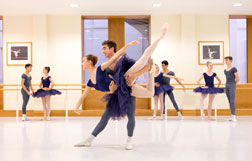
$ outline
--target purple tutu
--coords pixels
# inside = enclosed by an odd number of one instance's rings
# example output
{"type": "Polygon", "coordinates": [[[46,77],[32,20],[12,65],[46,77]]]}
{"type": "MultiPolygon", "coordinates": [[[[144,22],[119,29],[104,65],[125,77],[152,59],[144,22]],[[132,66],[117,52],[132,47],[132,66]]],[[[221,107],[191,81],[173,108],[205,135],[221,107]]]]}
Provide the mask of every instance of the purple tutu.
{"type": "Polygon", "coordinates": [[[118,120],[124,117],[128,112],[131,107],[132,106],[130,101],[131,87],[128,86],[125,79],[124,75],[125,73],[134,63],[130,63],[133,61],[129,61],[130,59],[125,55],[118,61],[115,67],[114,72],[113,80],[118,87],[116,91],[112,94],[108,94],[103,97],[103,101],[106,101],[107,103],[108,110],[110,111],[110,117],[114,120],[118,120]]]}
{"type": "Polygon", "coordinates": [[[58,95],[63,94],[59,91],[54,89],[52,89],[48,91],[42,90],[44,89],[40,89],[36,91],[33,95],[33,97],[44,97],[50,95],[48,96],[54,95],[58,95]]]}
{"type": "Polygon", "coordinates": [[[216,87],[210,88],[204,88],[198,87],[193,90],[193,91],[197,93],[207,94],[211,94],[224,93],[224,88],[214,88],[216,87]]]}
{"type": "Polygon", "coordinates": [[[160,93],[163,93],[163,89],[160,87],[156,87],[155,85],[155,91],[154,96],[159,96],[160,93]]]}
{"type": "Polygon", "coordinates": [[[160,87],[164,94],[165,93],[169,91],[171,91],[175,88],[173,86],[167,85],[161,85],[160,87]]]}

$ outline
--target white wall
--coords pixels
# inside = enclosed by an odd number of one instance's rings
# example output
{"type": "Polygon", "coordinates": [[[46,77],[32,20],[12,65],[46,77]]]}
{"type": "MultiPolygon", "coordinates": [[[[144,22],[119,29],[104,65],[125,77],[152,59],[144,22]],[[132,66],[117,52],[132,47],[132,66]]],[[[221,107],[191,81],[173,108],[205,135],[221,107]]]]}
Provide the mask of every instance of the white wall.
{"type": "MultiPolygon", "coordinates": [[[[33,42],[33,63],[34,67],[32,73],[34,84],[38,84],[42,75],[42,68],[48,64],[51,68],[51,75],[56,84],[77,84],[81,83],[81,16],[56,16],[36,15],[34,16],[8,16],[4,17],[4,42],[20,42],[29,41],[33,42]]],[[[225,41],[225,55],[229,55],[228,24],[228,15],[151,15],[151,38],[153,42],[160,34],[162,25],[166,22],[169,24],[169,30],[166,38],[159,45],[153,56],[155,61],[159,64],[164,59],[168,60],[170,64],[169,68],[175,72],[179,76],[185,79],[185,83],[195,83],[196,79],[206,70],[206,66],[198,66],[198,53],[197,42],[206,40],[209,41],[225,41]]],[[[70,98],[69,99],[68,107],[73,109],[77,100],[80,95],[80,91],[68,91],[67,96],[64,90],[62,95],[53,97],[52,102],[53,109],[65,109],[66,97],[70,98]]],[[[199,107],[199,95],[189,91],[185,94],[180,91],[175,91],[175,95],[179,105],[185,109],[199,107]]],[[[21,75],[24,71],[24,67],[12,67],[6,66],[6,61],[4,61],[4,84],[19,84],[21,75]]],[[[22,101],[20,92],[13,92],[5,91],[5,109],[15,109],[17,105],[16,98],[18,96],[20,106],[22,101]]],[[[217,96],[215,104],[220,108],[228,108],[226,98],[223,94],[217,96]]],[[[32,98],[27,109],[42,109],[41,100],[32,98]]],[[[225,81],[223,71],[225,66],[215,66],[214,71],[219,75],[223,82],[225,81]]],[[[167,100],[167,105],[172,108],[171,104],[167,100]]],[[[4,47],[4,53],[6,53],[5,45],[4,47]]]]}
{"type": "MultiPolygon", "coordinates": [[[[159,46],[155,52],[153,57],[156,62],[160,65],[162,60],[168,60],[169,64],[169,69],[175,72],[177,76],[184,78],[185,83],[196,83],[196,81],[206,70],[206,66],[198,66],[198,41],[224,41],[225,47],[225,55],[229,55],[229,51],[228,20],[229,20],[228,15],[151,15],[152,42],[160,35],[161,27],[166,21],[169,25],[169,30],[166,38],[161,42],[159,46]]],[[[192,109],[199,108],[199,99],[200,95],[192,92],[192,90],[187,91],[185,94],[181,91],[175,90],[175,96],[178,104],[181,108],[186,109],[192,109]]],[[[228,103],[224,93],[216,97],[214,104],[216,106],[219,108],[228,108],[228,103]]],[[[221,79],[223,84],[225,81],[224,71],[225,65],[217,65],[219,66],[214,66],[214,70],[218,75],[221,79]]],[[[166,102],[169,109],[173,109],[172,105],[168,98],[166,98],[166,102]]],[[[176,83],[173,79],[172,83],[176,83]]],[[[187,86],[192,88],[194,86],[187,86]]]]}
{"type": "MultiPolygon", "coordinates": [[[[80,24],[81,16],[53,16],[38,15],[34,16],[27,16],[23,17],[15,16],[8,16],[4,17],[4,42],[29,42],[33,42],[33,59],[32,84],[39,84],[42,76],[42,70],[44,66],[50,66],[51,70],[50,74],[57,85],[58,84],[80,84],[81,82],[81,22],[80,24]]],[[[62,109],[66,108],[66,103],[68,103],[68,108],[74,108],[76,101],[80,95],[81,91],[67,91],[67,96],[65,91],[61,91],[64,93],[60,96],[56,96],[52,98],[52,109],[62,109]]],[[[4,84],[20,84],[21,78],[21,74],[25,71],[23,67],[6,66],[6,61],[4,61],[4,84]]],[[[16,109],[17,105],[21,106],[22,100],[20,91],[14,92],[6,91],[4,94],[4,109],[16,109]]],[[[42,109],[41,100],[36,98],[31,98],[27,110],[42,109]]],[[[63,86],[55,88],[67,88],[63,86]]],[[[6,49],[4,46],[4,53],[6,53],[6,49]]],[[[78,87],[69,87],[72,88],[80,88],[78,87]]]]}

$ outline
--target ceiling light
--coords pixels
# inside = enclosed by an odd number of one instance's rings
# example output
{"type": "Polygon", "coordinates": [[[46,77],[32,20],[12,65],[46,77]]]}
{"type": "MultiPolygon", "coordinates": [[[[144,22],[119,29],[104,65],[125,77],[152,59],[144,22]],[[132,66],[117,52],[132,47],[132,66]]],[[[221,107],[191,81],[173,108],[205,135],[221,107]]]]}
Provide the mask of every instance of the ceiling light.
{"type": "Polygon", "coordinates": [[[77,4],[70,4],[70,7],[74,8],[78,8],[80,6],[77,4]]]}
{"type": "Polygon", "coordinates": [[[155,3],[154,2],[153,7],[160,7],[162,5],[159,3],[155,3]]]}
{"type": "Polygon", "coordinates": [[[233,6],[235,7],[239,7],[243,5],[242,3],[234,3],[233,6]]]}

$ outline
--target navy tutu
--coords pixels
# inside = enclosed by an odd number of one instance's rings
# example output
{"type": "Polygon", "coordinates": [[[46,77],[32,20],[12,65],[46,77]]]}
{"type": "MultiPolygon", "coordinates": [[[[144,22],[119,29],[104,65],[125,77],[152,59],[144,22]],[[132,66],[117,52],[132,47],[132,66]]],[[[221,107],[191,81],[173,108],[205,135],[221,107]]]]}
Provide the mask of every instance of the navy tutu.
{"type": "Polygon", "coordinates": [[[44,89],[40,89],[36,91],[33,95],[33,97],[44,97],[50,95],[48,96],[54,95],[58,95],[63,94],[59,91],[54,89],[52,89],[48,91],[42,90],[44,89]]]}
{"type": "Polygon", "coordinates": [[[193,91],[197,93],[207,94],[211,94],[224,93],[224,88],[214,88],[216,87],[210,88],[204,88],[198,87],[193,90],[193,91]]]}
{"type": "Polygon", "coordinates": [[[160,87],[156,87],[155,85],[155,91],[154,96],[159,96],[160,93],[164,93],[163,89],[160,87]]]}
{"type": "Polygon", "coordinates": [[[118,120],[124,117],[128,112],[131,107],[131,103],[130,99],[131,95],[131,86],[130,88],[127,84],[124,76],[126,71],[133,65],[132,61],[128,61],[131,60],[125,55],[118,61],[115,67],[114,72],[113,80],[118,87],[116,91],[112,94],[107,94],[103,97],[103,101],[105,101],[107,102],[107,106],[110,112],[110,117],[114,120],[118,120]]]}
{"type": "Polygon", "coordinates": [[[175,88],[173,86],[167,85],[161,85],[160,87],[164,93],[169,92],[167,91],[171,91],[175,88]]]}

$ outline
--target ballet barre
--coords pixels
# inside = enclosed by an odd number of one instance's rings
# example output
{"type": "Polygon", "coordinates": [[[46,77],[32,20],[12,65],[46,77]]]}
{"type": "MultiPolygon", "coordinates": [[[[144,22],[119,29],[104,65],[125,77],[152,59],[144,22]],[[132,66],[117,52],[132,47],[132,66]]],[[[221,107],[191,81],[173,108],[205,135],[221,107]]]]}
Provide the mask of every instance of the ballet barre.
{"type": "MultiPolygon", "coordinates": [[[[65,91],[65,109],[66,113],[65,114],[66,118],[68,118],[69,114],[68,115],[69,109],[69,92],[67,91],[84,91],[86,86],[86,84],[56,84],[54,89],[58,90],[65,91]],[[82,87],[80,88],[70,88],[72,87],[82,87]],[[63,88],[59,87],[61,86],[66,86],[63,88]]],[[[21,85],[19,84],[0,84],[0,92],[9,91],[16,91],[16,103],[17,101],[16,108],[16,116],[18,120],[19,114],[19,108],[21,104],[20,99],[20,95],[21,85]]],[[[239,89],[247,89],[252,90],[252,83],[249,83],[245,84],[239,84],[239,89]],[[244,85],[249,85],[249,88],[248,86],[246,87],[242,85],[244,85]],[[251,84],[251,88],[250,86],[251,84]]],[[[214,106],[214,116],[217,120],[217,106],[214,106]]],[[[195,87],[199,85],[197,84],[192,84],[188,83],[183,85],[188,86],[193,86],[195,87]]],[[[195,88],[190,87],[190,88],[188,87],[184,89],[186,90],[192,92],[192,90],[195,88]]],[[[184,98],[185,94],[183,94],[182,101],[182,109],[184,105],[184,98]]],[[[179,87],[177,87],[173,90],[179,90],[179,91],[183,90],[183,88],[179,87]]],[[[32,86],[37,87],[33,89],[36,90],[37,90],[39,86],[40,85],[36,84],[32,86]]],[[[179,84],[173,84],[171,85],[179,86],[179,84]]],[[[140,84],[140,85],[145,86],[144,84],[140,84]]],[[[224,85],[226,84],[223,84],[220,86],[224,85]]],[[[90,90],[94,90],[96,89],[92,89],[90,90]]]]}

